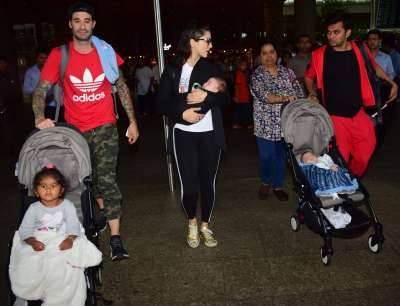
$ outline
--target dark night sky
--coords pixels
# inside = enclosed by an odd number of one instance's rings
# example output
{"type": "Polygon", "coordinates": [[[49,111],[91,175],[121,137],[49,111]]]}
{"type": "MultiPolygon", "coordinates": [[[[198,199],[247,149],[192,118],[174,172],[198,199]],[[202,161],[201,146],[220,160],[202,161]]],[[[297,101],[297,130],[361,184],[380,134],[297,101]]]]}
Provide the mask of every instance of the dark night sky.
{"type": "MultiPolygon", "coordinates": [[[[255,33],[257,28],[261,31],[263,22],[262,1],[258,0],[244,1],[220,0],[160,0],[164,41],[170,43],[176,43],[181,27],[190,20],[195,19],[210,24],[213,30],[215,46],[223,47],[239,43],[237,39],[233,38],[232,33],[246,32],[255,33]]],[[[87,2],[92,4],[96,10],[97,19],[96,34],[112,43],[120,53],[145,52],[155,50],[156,43],[152,0],[94,0],[87,2]]],[[[43,22],[54,24],[56,32],[56,44],[64,43],[69,37],[66,14],[67,7],[76,1],[58,0],[38,0],[32,1],[12,0],[6,0],[6,7],[11,13],[10,20],[12,24],[25,23],[34,23],[38,25],[43,22]]],[[[242,41],[242,45],[250,42],[242,41]]]]}

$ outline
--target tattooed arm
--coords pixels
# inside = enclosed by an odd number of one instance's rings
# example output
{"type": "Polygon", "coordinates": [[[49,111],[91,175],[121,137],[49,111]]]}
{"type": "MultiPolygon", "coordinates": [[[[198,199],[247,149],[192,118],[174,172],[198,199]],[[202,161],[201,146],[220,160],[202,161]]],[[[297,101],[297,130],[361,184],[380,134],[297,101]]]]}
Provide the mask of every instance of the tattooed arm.
{"type": "Polygon", "coordinates": [[[126,84],[125,80],[124,80],[122,71],[120,69],[119,74],[119,78],[116,83],[117,91],[123,107],[125,111],[130,122],[127,133],[128,140],[131,145],[136,141],[139,136],[139,134],[137,126],[135,117],[133,104],[128,86],[126,84]]]}
{"type": "Polygon", "coordinates": [[[40,80],[38,84],[33,93],[32,103],[32,107],[35,119],[35,126],[40,129],[44,128],[53,127],[54,125],[53,121],[50,119],[46,119],[44,115],[46,94],[47,92],[51,87],[52,86],[50,82],[44,80],[40,80]]]}

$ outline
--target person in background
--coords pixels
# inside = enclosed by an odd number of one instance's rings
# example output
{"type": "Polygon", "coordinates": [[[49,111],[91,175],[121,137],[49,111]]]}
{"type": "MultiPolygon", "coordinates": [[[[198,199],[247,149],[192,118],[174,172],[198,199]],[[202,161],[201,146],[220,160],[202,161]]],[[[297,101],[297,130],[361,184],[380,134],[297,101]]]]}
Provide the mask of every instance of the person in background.
{"type": "Polygon", "coordinates": [[[379,30],[375,29],[368,31],[367,38],[367,44],[376,62],[386,73],[392,80],[395,78],[396,74],[394,70],[391,58],[389,55],[381,51],[380,50],[382,43],[382,34],[379,30]]]}
{"type": "Polygon", "coordinates": [[[235,106],[233,116],[233,129],[238,129],[243,126],[247,126],[248,128],[252,128],[251,107],[251,97],[249,87],[249,74],[248,65],[246,60],[243,59],[239,61],[235,76],[233,101],[235,102],[235,106]]]}
{"type": "Polygon", "coordinates": [[[16,129],[17,117],[17,112],[20,108],[22,98],[19,84],[19,80],[17,75],[10,66],[7,57],[3,56],[0,56],[0,125],[1,129],[0,133],[2,137],[2,148],[0,152],[12,156],[17,153],[16,129]]]}
{"type": "Polygon", "coordinates": [[[136,88],[137,99],[136,104],[137,105],[136,110],[138,117],[145,116],[149,114],[151,110],[149,109],[151,108],[150,104],[151,102],[149,97],[152,83],[153,76],[153,72],[144,60],[140,60],[137,67],[135,72],[136,88]]]}
{"type": "MultiPolygon", "coordinates": [[[[36,58],[36,64],[31,67],[26,71],[24,79],[23,88],[24,100],[27,104],[31,105],[32,101],[32,95],[40,79],[40,73],[47,58],[47,52],[42,50],[38,50],[36,58]]],[[[45,116],[54,120],[56,112],[56,101],[54,100],[53,89],[50,89],[47,94],[46,99],[45,116]]],[[[63,121],[62,109],[60,109],[60,115],[58,121],[63,121]]]]}
{"type": "Polygon", "coordinates": [[[296,43],[297,51],[295,56],[291,60],[287,67],[293,70],[295,74],[297,79],[302,87],[305,93],[304,74],[311,57],[312,42],[311,39],[308,35],[300,35],[297,40],[297,45],[296,43]]]}
{"type": "Polygon", "coordinates": [[[382,43],[382,50],[385,52],[390,55],[395,73],[395,80],[398,85],[400,85],[400,53],[396,50],[396,46],[395,35],[391,34],[384,37],[382,43]]]}

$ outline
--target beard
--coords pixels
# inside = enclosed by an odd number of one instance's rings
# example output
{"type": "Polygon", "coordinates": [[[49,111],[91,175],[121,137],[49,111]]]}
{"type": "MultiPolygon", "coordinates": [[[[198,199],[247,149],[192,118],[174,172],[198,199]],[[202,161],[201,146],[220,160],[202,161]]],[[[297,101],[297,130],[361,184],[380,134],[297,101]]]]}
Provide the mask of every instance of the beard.
{"type": "Polygon", "coordinates": [[[346,43],[346,39],[339,41],[328,41],[328,44],[332,47],[343,47],[346,43]]]}
{"type": "Polygon", "coordinates": [[[72,32],[73,36],[76,40],[84,42],[85,41],[89,41],[91,40],[92,32],[86,32],[88,33],[84,36],[80,36],[78,33],[72,32]]]}

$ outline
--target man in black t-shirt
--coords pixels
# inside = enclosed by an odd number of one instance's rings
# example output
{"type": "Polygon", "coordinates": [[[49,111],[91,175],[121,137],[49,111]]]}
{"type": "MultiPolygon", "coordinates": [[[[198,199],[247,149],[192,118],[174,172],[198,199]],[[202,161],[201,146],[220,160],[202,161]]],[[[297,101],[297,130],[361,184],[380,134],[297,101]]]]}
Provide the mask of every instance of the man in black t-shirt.
{"type": "MultiPolygon", "coordinates": [[[[349,167],[354,175],[361,176],[365,173],[369,160],[374,150],[376,142],[374,128],[372,122],[362,107],[375,106],[374,96],[363,57],[357,44],[347,39],[351,36],[351,30],[342,14],[336,13],[328,18],[327,27],[327,34],[328,44],[314,51],[308,68],[305,74],[305,84],[309,93],[308,99],[318,101],[317,96],[313,89],[313,79],[317,80],[316,85],[323,103],[331,117],[334,127],[339,150],[344,159],[349,163],[349,167]]],[[[392,101],[397,97],[398,87],[382,69],[376,63],[366,46],[365,49],[376,72],[377,76],[389,82],[392,86],[388,103],[392,101]]]]}

